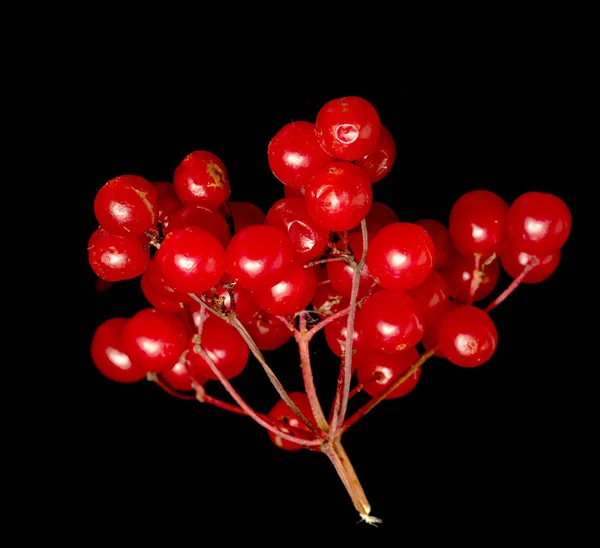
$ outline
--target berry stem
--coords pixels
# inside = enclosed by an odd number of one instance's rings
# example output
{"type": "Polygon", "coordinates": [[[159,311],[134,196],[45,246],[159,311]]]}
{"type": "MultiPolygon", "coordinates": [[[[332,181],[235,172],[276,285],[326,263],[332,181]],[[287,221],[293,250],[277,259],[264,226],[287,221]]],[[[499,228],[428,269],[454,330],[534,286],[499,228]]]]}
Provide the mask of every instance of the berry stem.
{"type": "Polygon", "coordinates": [[[363,519],[369,523],[377,523],[381,521],[376,518],[370,518],[371,507],[366,496],[355,471],[339,438],[337,436],[328,444],[324,444],[321,451],[327,455],[335,468],[347,491],[350,496],[355,508],[363,519]]]}
{"type": "Polygon", "coordinates": [[[189,295],[202,306],[233,326],[240,334],[257,360],[261,365],[267,376],[279,395],[307,428],[318,436],[321,436],[322,431],[315,426],[300,410],[290,397],[273,371],[268,365],[260,350],[259,350],[254,341],[237,316],[229,316],[208,306],[205,302],[194,294],[189,295]]]}
{"type": "Polygon", "coordinates": [[[346,308],[333,314],[332,314],[316,324],[306,333],[306,337],[309,342],[317,332],[324,328],[330,323],[340,318],[349,314],[350,307],[346,308]]]}
{"type": "Polygon", "coordinates": [[[209,366],[211,370],[231,396],[245,413],[259,424],[276,435],[282,438],[306,447],[321,445],[321,439],[306,439],[291,435],[282,431],[263,418],[260,414],[256,413],[243,399],[230,383],[212,360],[200,343],[194,344],[194,351],[202,357],[209,366]]]}
{"type": "Polygon", "coordinates": [[[528,273],[539,264],[539,259],[533,255],[525,266],[523,270],[520,275],[516,277],[506,289],[500,294],[484,309],[486,312],[490,312],[492,310],[504,301],[520,284],[528,273]]]}
{"type": "Polygon", "coordinates": [[[238,406],[225,402],[221,400],[208,395],[205,391],[204,387],[198,383],[194,383],[193,386],[196,391],[196,396],[192,398],[195,399],[201,403],[208,403],[215,406],[228,411],[243,415],[248,415],[243,409],[238,406]]]}
{"type": "Polygon", "coordinates": [[[344,256],[340,256],[336,257],[329,257],[324,259],[314,260],[309,262],[304,265],[304,268],[309,268],[320,264],[324,264],[326,263],[344,261],[348,259],[344,256]]]}
{"type": "Polygon", "coordinates": [[[354,332],[354,324],[356,312],[359,286],[362,271],[365,265],[368,249],[368,235],[366,222],[363,218],[361,222],[361,228],[363,248],[362,257],[354,271],[345,338],[346,337],[344,353],[345,356],[343,374],[340,378],[336,391],[336,395],[334,403],[334,410],[332,418],[330,435],[332,439],[338,429],[343,423],[346,415],[350,385],[352,373],[352,359],[354,332]]]}
{"type": "Polygon", "coordinates": [[[197,398],[192,395],[188,394],[184,394],[174,389],[158,377],[157,373],[148,373],[146,377],[148,381],[153,382],[165,392],[170,395],[182,400],[193,400],[197,398]]]}
{"type": "Polygon", "coordinates": [[[317,395],[311,365],[308,333],[306,327],[306,318],[305,313],[299,313],[299,330],[296,335],[296,341],[298,345],[301,362],[301,367],[305,390],[309,400],[310,406],[318,427],[323,431],[328,431],[329,427],[317,395]]]}
{"type": "Polygon", "coordinates": [[[405,374],[400,377],[384,391],[376,397],[371,398],[365,405],[355,412],[352,416],[347,419],[339,430],[340,435],[346,431],[349,427],[369,412],[399,386],[404,382],[432,356],[433,356],[439,347],[436,346],[425,353],[407,370],[405,374]]]}
{"type": "Polygon", "coordinates": [[[472,304],[476,293],[481,283],[482,279],[482,274],[480,270],[481,257],[481,253],[474,253],[474,267],[472,273],[471,281],[469,291],[469,298],[467,304],[470,305],[472,304]]]}
{"type": "Polygon", "coordinates": [[[357,394],[361,392],[363,389],[363,384],[358,384],[351,390],[348,396],[348,398],[349,400],[357,394]]]}

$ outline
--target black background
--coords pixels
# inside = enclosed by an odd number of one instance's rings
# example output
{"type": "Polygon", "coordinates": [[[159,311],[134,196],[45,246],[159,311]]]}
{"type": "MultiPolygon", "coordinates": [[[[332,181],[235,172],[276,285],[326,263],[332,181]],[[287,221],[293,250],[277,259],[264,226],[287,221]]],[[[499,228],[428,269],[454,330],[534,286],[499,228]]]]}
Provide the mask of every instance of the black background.
{"type": "MultiPolygon", "coordinates": [[[[575,289],[581,265],[576,252],[580,235],[579,201],[585,182],[577,172],[583,152],[578,146],[578,70],[558,48],[483,55],[479,58],[437,60],[414,72],[404,71],[401,63],[375,61],[313,73],[310,66],[290,70],[278,65],[258,75],[242,64],[233,68],[209,58],[172,69],[139,70],[134,56],[116,68],[100,61],[69,89],[74,156],[70,155],[78,218],[74,271],[77,279],[75,352],[68,361],[62,430],[66,437],[62,486],[70,491],[68,511],[97,531],[169,536],[175,545],[212,532],[222,537],[241,531],[257,539],[274,533],[309,539],[317,526],[333,534],[347,533],[400,540],[413,533],[426,540],[442,533],[448,539],[487,540],[498,535],[533,537],[562,521],[572,507],[573,474],[580,440],[576,434],[579,374],[568,369],[578,354],[575,289]],[[436,358],[426,365],[418,387],[407,398],[386,402],[349,430],[343,440],[376,515],[384,522],[375,532],[362,524],[332,466],[324,456],[307,452],[284,452],[272,445],[264,431],[249,419],[194,402],[179,401],[147,382],[121,386],[102,377],[90,362],[89,343],[96,325],[112,316],[130,316],[145,304],[136,280],[117,284],[99,294],[86,255],[87,239],[96,226],[92,206],[95,192],[111,177],[132,172],[153,181],[170,179],[177,164],[193,149],[217,153],[229,170],[233,200],[252,201],[265,211],[284,191],[267,168],[267,143],[280,127],[293,120],[313,120],[318,110],[328,99],[357,94],[371,101],[396,140],[399,157],[389,177],[374,185],[374,198],[390,205],[403,221],[434,218],[446,223],[452,202],[471,189],[491,189],[509,202],[530,189],[558,194],[572,208],[573,230],[557,272],[541,285],[523,286],[492,314],[501,336],[494,359],[477,369],[460,369],[436,358]]],[[[277,396],[255,360],[233,384],[260,412],[269,410],[277,396]]],[[[289,390],[301,389],[301,378],[293,342],[266,357],[289,390]]],[[[325,402],[331,396],[338,363],[320,339],[315,342],[315,377],[325,402]]],[[[497,291],[510,281],[503,274],[497,291]]]]}

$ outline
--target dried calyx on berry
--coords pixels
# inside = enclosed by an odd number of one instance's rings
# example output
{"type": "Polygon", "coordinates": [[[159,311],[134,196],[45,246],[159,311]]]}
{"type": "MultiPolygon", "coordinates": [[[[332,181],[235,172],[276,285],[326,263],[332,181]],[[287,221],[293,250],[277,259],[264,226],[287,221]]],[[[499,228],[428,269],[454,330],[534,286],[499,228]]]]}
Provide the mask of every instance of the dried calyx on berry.
{"type": "Polygon", "coordinates": [[[571,213],[562,198],[544,192],[525,192],[510,205],[493,192],[477,189],[459,196],[450,211],[448,227],[436,219],[402,222],[391,206],[373,200],[372,185],[385,180],[397,160],[393,135],[383,126],[376,108],[363,97],[349,96],[331,100],[322,106],[313,121],[296,121],[283,126],[266,146],[268,164],[284,195],[265,213],[253,203],[230,201],[232,187],[225,164],[212,152],[199,150],[189,153],[174,170],[173,181],[149,181],[137,175],[120,175],[109,180],[98,191],[93,208],[99,226],[89,238],[88,262],[100,281],[111,282],[137,278],[148,306],[128,318],[108,318],[97,327],[91,342],[91,358],[100,373],[116,382],[131,383],[147,378],[177,398],[198,400],[248,417],[262,425],[275,445],[285,450],[306,449],[323,453],[331,460],[361,518],[370,524],[378,522],[340,440],[346,430],[383,401],[408,396],[417,386],[424,363],[434,356],[464,368],[478,367],[492,360],[500,337],[490,313],[521,283],[542,283],[557,269],[571,229],[571,213]],[[321,329],[332,359],[341,362],[333,408],[325,410],[318,398],[311,367],[310,343],[321,329]],[[280,399],[267,411],[253,410],[230,382],[242,372],[251,358],[259,362],[280,399]],[[288,392],[268,365],[266,357],[293,338],[297,342],[304,392],[288,392]],[[483,308],[477,305],[496,291],[501,266],[513,281],[483,308]],[[229,402],[210,395],[212,383],[221,383],[231,397],[229,402]]]}

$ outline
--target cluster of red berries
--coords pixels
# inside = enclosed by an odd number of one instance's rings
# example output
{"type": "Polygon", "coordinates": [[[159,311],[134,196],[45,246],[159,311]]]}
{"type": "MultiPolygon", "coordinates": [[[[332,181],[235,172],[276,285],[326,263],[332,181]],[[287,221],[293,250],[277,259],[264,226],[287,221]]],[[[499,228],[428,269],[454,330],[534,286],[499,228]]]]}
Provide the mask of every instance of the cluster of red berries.
{"type": "MultiPolygon", "coordinates": [[[[434,354],[462,367],[477,367],[490,359],[498,345],[498,331],[488,313],[520,283],[538,283],[548,278],[557,267],[571,228],[571,214],[563,199],[540,191],[523,193],[510,205],[490,190],[474,190],[459,197],[451,209],[448,226],[432,218],[403,223],[388,205],[373,200],[372,185],[384,179],[396,162],[396,145],[373,105],[362,97],[350,96],[331,100],[318,111],[315,121],[294,121],[281,128],[268,144],[267,157],[272,174],[284,185],[284,196],[265,213],[252,203],[230,201],[231,190],[227,167],[210,151],[193,151],[175,168],[172,182],[151,182],[137,175],[118,175],[97,191],[93,209],[99,225],[88,242],[89,262],[97,277],[110,282],[140,277],[141,291],[150,305],[131,317],[106,319],[95,331],[91,345],[92,359],[101,373],[118,382],[133,382],[149,377],[176,393],[196,392],[206,397],[203,386],[212,379],[226,382],[240,374],[254,352],[275,350],[295,336],[300,346],[323,327],[328,347],[342,362],[340,378],[355,376],[356,386],[377,401],[403,396],[415,388],[424,358],[434,354]],[[484,309],[473,304],[493,294],[502,267],[514,283],[484,309]]],[[[336,439],[362,412],[344,422],[350,382],[340,382],[337,413],[324,424],[317,404],[311,396],[310,375],[306,375],[307,392],[287,394],[265,417],[273,441],[283,448],[317,447],[297,441],[336,439]]]]}

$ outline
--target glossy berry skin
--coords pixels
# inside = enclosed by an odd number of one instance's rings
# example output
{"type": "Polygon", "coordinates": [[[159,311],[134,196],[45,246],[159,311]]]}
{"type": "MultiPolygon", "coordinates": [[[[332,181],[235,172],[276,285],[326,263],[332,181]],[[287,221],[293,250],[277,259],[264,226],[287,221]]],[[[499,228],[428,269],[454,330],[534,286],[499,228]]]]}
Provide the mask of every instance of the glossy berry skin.
{"type": "Polygon", "coordinates": [[[409,290],[418,287],[429,275],[433,269],[435,248],[433,242],[426,230],[422,227],[413,223],[398,222],[390,224],[382,228],[373,238],[369,245],[366,262],[371,274],[378,284],[387,289],[396,289],[409,290]]]}
{"type": "Polygon", "coordinates": [[[217,296],[221,301],[226,310],[230,311],[234,310],[240,322],[244,323],[251,322],[255,314],[260,311],[260,307],[256,302],[251,292],[237,285],[231,290],[233,294],[233,302],[234,306],[232,309],[231,294],[223,285],[219,284],[215,289],[217,296]]]}
{"type": "Polygon", "coordinates": [[[226,251],[226,271],[232,278],[243,287],[250,290],[272,287],[284,278],[294,262],[294,251],[285,234],[276,228],[266,225],[251,225],[234,235],[226,251]]]}
{"type": "Polygon", "coordinates": [[[144,272],[150,261],[150,254],[149,249],[145,248],[140,237],[124,237],[107,232],[103,227],[99,227],[93,232],[88,241],[88,261],[94,273],[104,281],[113,282],[135,278],[144,272]]]}
{"type": "MultiPolygon", "coordinates": [[[[343,317],[333,321],[325,326],[323,330],[327,344],[331,351],[337,356],[341,358],[345,355],[346,342],[347,338],[347,317],[343,317]]],[[[365,347],[365,342],[361,320],[361,312],[357,311],[355,318],[352,341],[352,347],[353,353],[362,353],[365,347]]]]}
{"type": "Polygon", "coordinates": [[[262,224],[265,222],[266,215],[258,206],[250,202],[238,201],[228,201],[226,205],[233,224],[234,234],[239,232],[246,227],[251,225],[262,224]]]}
{"type": "MultiPolygon", "coordinates": [[[[418,361],[419,357],[418,351],[414,347],[397,354],[391,354],[371,351],[363,354],[358,361],[356,368],[357,381],[363,385],[364,391],[372,397],[376,397],[382,394],[390,386],[405,374],[410,367],[418,361]]],[[[421,368],[420,367],[388,395],[384,399],[393,399],[405,396],[414,390],[421,375],[421,368]]]]}
{"type": "Polygon", "coordinates": [[[362,304],[361,315],[361,324],[366,347],[378,351],[392,353],[398,353],[419,343],[424,333],[424,324],[418,304],[403,291],[384,289],[373,294],[362,304]]]}
{"type": "Polygon", "coordinates": [[[533,254],[539,257],[547,255],[560,248],[565,244],[570,234],[572,225],[572,218],[569,208],[562,199],[552,194],[540,192],[528,192],[519,196],[511,205],[508,212],[508,235],[513,246],[523,252],[533,254]]]}
{"type": "Polygon", "coordinates": [[[245,327],[259,349],[263,351],[270,351],[278,349],[288,342],[292,338],[292,333],[286,325],[279,318],[262,310],[254,314],[250,321],[244,322],[245,327]]]}
{"type": "Polygon", "coordinates": [[[173,177],[173,184],[177,195],[183,204],[196,203],[216,211],[221,205],[229,199],[231,191],[228,173],[224,163],[213,152],[199,150],[189,153],[176,168],[173,177]]]}
{"type": "Polygon", "coordinates": [[[332,157],[322,149],[317,139],[314,123],[306,121],[293,121],[283,126],[270,141],[268,147],[268,164],[274,176],[285,185],[297,189],[302,189],[310,180],[315,172],[331,161],[332,157]]]}
{"type": "Polygon", "coordinates": [[[92,339],[90,348],[92,361],[99,372],[104,376],[111,380],[122,383],[129,383],[136,382],[145,378],[147,373],[146,369],[132,362],[125,350],[122,339],[122,332],[127,319],[119,317],[103,321],[95,330],[92,339]]]}
{"type": "MultiPolygon", "coordinates": [[[[202,332],[202,346],[210,358],[225,377],[231,379],[239,375],[244,370],[249,358],[249,347],[234,327],[217,317],[209,317],[204,322],[202,332]]],[[[211,380],[219,380],[208,364],[199,354],[194,351],[195,341],[191,340],[188,347],[189,351],[187,356],[190,362],[193,373],[211,380]]]]}
{"type": "Polygon", "coordinates": [[[380,137],[374,150],[354,162],[358,166],[366,172],[369,179],[372,184],[382,180],[391,170],[396,160],[396,145],[393,136],[385,126],[381,125],[380,137]]]}
{"type": "Polygon", "coordinates": [[[449,297],[449,288],[446,281],[440,273],[434,270],[423,283],[416,288],[407,292],[407,293],[419,307],[422,319],[426,329],[444,315],[448,309],[449,297]]]}
{"type": "MultiPolygon", "coordinates": [[[[300,421],[289,406],[281,398],[271,409],[268,414],[269,418],[277,422],[278,428],[287,434],[292,435],[299,436],[299,434],[310,432],[303,422],[300,421]]],[[[314,418],[307,395],[302,392],[289,392],[288,394],[291,399],[305,417],[314,422],[314,418]]],[[[284,450],[291,451],[302,449],[302,446],[282,438],[269,430],[268,433],[270,439],[276,446],[284,450]]]]}
{"type": "Polygon", "coordinates": [[[348,96],[331,100],[323,105],[318,111],[315,122],[315,130],[318,142],[324,151],[335,158],[341,160],[350,161],[359,160],[375,150],[378,144],[381,131],[381,123],[379,115],[374,106],[364,98],[355,96],[348,96]]]}
{"type": "Polygon", "coordinates": [[[290,316],[306,308],[309,304],[316,290],[316,277],[313,268],[304,268],[301,264],[294,263],[280,282],[273,286],[256,290],[253,294],[255,300],[260,308],[272,314],[280,316],[290,316]]]}
{"type": "Polygon", "coordinates": [[[207,379],[199,375],[192,373],[190,363],[188,359],[182,359],[173,368],[160,374],[161,379],[174,389],[181,392],[189,392],[194,391],[193,382],[202,385],[206,383],[207,379]]]}
{"type": "Polygon", "coordinates": [[[174,313],[181,312],[185,309],[185,305],[183,302],[175,300],[169,296],[166,296],[155,289],[151,284],[148,277],[144,274],[140,279],[140,285],[143,296],[148,302],[151,307],[165,312],[174,313]]]}
{"type": "Polygon", "coordinates": [[[435,251],[434,256],[434,268],[441,268],[447,265],[451,256],[455,251],[449,230],[444,224],[439,221],[432,219],[420,219],[414,223],[426,229],[434,244],[435,251]]]}
{"type": "Polygon", "coordinates": [[[175,230],[166,235],[155,257],[167,284],[175,290],[186,293],[201,293],[213,287],[221,278],[225,271],[225,251],[221,243],[211,234],[205,230],[198,227],[192,226],[187,228],[175,230]]]}
{"type": "MultiPolygon", "coordinates": [[[[367,227],[367,231],[370,237],[374,236],[381,228],[388,225],[400,221],[397,215],[390,206],[382,202],[377,201],[373,201],[370,209],[364,220],[365,220],[367,227]]],[[[352,229],[351,232],[361,232],[361,225],[359,224],[352,229]]]]}
{"type": "Polygon", "coordinates": [[[366,175],[360,168],[349,162],[334,161],[328,164],[316,173],[306,186],[305,193],[305,198],[307,209],[312,218],[322,227],[331,231],[342,231],[352,229],[364,219],[369,212],[372,202],[372,187],[366,175]]]}
{"type": "Polygon", "coordinates": [[[455,308],[446,314],[440,323],[438,330],[438,343],[441,351],[450,362],[461,367],[477,367],[488,361],[495,352],[498,341],[498,334],[494,323],[488,314],[481,309],[470,305],[463,305],[455,308]]]}
{"type": "MultiPolygon", "coordinates": [[[[354,268],[349,264],[343,261],[327,262],[326,265],[327,273],[331,284],[343,297],[350,298],[354,274],[354,268]]],[[[362,259],[363,253],[362,233],[350,233],[348,236],[348,244],[357,263],[362,259]]],[[[365,264],[361,273],[359,281],[358,298],[361,299],[370,289],[374,282],[367,265],[365,264]]]]}
{"type": "Polygon", "coordinates": [[[508,204],[499,196],[491,191],[483,190],[474,190],[461,195],[451,208],[449,220],[449,231],[455,247],[460,253],[466,256],[470,256],[477,253],[482,255],[484,260],[495,254],[500,254],[507,241],[507,220],[508,204]]]}
{"type": "Polygon", "coordinates": [[[532,284],[536,284],[546,280],[554,273],[560,263],[561,255],[561,250],[557,249],[547,255],[540,257],[536,257],[525,252],[517,250],[510,244],[503,252],[500,258],[500,263],[505,272],[514,279],[521,275],[524,269],[534,258],[540,262],[524,276],[520,283],[532,284]]]}
{"type": "Polygon", "coordinates": [[[173,184],[166,181],[156,181],[152,183],[157,192],[157,198],[158,208],[157,219],[161,224],[164,232],[168,231],[170,215],[174,213],[183,206],[177,195],[173,184]]]}
{"type": "Polygon", "coordinates": [[[149,372],[161,373],[174,367],[187,345],[188,333],[185,324],[175,315],[152,308],[146,308],[140,310],[127,320],[123,328],[122,335],[123,347],[133,363],[149,372]]]}
{"type": "Polygon", "coordinates": [[[473,296],[470,296],[473,276],[476,271],[475,266],[475,256],[466,257],[455,252],[449,260],[447,265],[438,271],[447,282],[450,297],[463,303],[476,302],[486,298],[493,292],[498,283],[500,272],[500,266],[497,259],[487,265],[483,266],[483,270],[478,274],[481,278],[473,296]]]}
{"type": "Polygon", "coordinates": [[[136,175],[122,175],[111,179],[102,186],[97,193],[94,202],[94,213],[99,224],[109,233],[129,237],[140,236],[145,232],[155,227],[158,220],[158,198],[156,189],[148,180],[136,175]]]}
{"type": "Polygon", "coordinates": [[[167,282],[164,277],[160,264],[155,256],[150,262],[142,276],[142,280],[146,279],[146,285],[150,286],[156,295],[160,296],[164,299],[184,304],[196,303],[188,293],[174,290],[167,282]]]}
{"type": "Polygon", "coordinates": [[[305,187],[300,188],[302,189],[292,187],[285,185],[283,185],[284,197],[295,197],[304,198],[305,194],[305,187]]]}
{"type": "Polygon", "coordinates": [[[313,309],[321,315],[321,317],[326,317],[342,310],[348,307],[350,303],[349,298],[344,297],[333,287],[331,283],[324,283],[316,288],[311,303],[313,309]]]}
{"type": "Polygon", "coordinates": [[[275,202],[267,213],[265,221],[268,225],[277,228],[286,234],[295,252],[295,260],[302,264],[319,257],[324,253],[330,232],[316,223],[308,213],[304,198],[284,198],[275,202]]]}
{"type": "Polygon", "coordinates": [[[199,227],[213,235],[221,244],[225,248],[231,239],[231,235],[229,227],[224,217],[218,213],[198,204],[191,203],[183,206],[175,212],[170,215],[168,225],[164,231],[165,235],[175,230],[184,229],[191,226],[199,227]]]}

